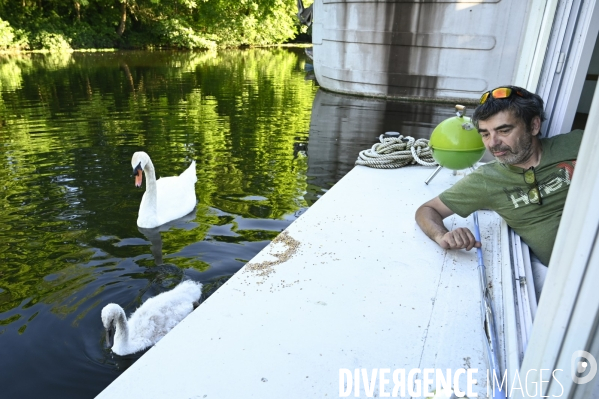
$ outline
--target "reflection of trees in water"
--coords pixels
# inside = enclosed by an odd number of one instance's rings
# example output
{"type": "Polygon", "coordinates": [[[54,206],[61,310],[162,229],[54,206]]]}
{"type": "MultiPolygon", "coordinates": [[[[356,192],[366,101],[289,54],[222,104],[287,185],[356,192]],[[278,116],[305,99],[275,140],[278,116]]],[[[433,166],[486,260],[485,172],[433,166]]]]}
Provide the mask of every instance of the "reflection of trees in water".
{"type": "MultiPolygon", "coordinates": [[[[22,82],[22,68],[31,62],[25,58],[24,59],[4,56],[0,56],[0,90],[4,92],[7,91],[13,91],[21,88],[22,82]]],[[[0,96],[0,101],[2,101],[2,96],[0,96]]]]}
{"type": "MultiPolygon", "coordinates": [[[[135,150],[142,149],[150,153],[162,176],[175,175],[194,157],[198,163],[198,210],[192,230],[174,228],[161,236],[164,253],[175,254],[191,243],[203,241],[211,226],[230,223],[230,216],[216,215],[209,207],[246,218],[276,219],[304,207],[306,157],[294,157],[294,143],[307,141],[310,111],[315,88],[305,82],[299,68],[301,51],[255,49],[218,53],[80,53],[60,55],[59,59],[37,54],[0,57],[0,185],[3,189],[0,210],[0,313],[20,309],[1,319],[26,323],[36,315],[26,310],[39,303],[51,304],[54,313],[81,318],[94,307],[111,279],[136,278],[175,278],[167,269],[152,276],[135,271],[136,265],[153,266],[147,263],[148,244],[122,244],[130,237],[141,237],[136,225],[137,212],[143,191],[134,188],[128,161],[135,150]],[[248,195],[262,197],[260,201],[245,200],[248,195]]],[[[240,230],[232,242],[251,242],[272,238],[277,232],[240,230]]],[[[194,258],[170,257],[179,270],[188,267],[203,271],[211,265],[194,258]]]]}

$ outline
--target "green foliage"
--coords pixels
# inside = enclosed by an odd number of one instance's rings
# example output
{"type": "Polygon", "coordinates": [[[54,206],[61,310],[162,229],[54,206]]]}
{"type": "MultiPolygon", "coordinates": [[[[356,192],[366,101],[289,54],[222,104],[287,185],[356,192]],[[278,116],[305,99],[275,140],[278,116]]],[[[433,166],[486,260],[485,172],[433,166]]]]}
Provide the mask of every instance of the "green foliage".
{"type": "Polygon", "coordinates": [[[216,35],[220,46],[261,45],[284,42],[294,37],[298,33],[294,15],[297,11],[294,2],[279,0],[243,0],[239,1],[215,0],[200,3],[198,7],[198,24],[205,27],[206,32],[216,35]]]}
{"type": "Polygon", "coordinates": [[[8,22],[3,20],[0,17],[0,50],[16,49],[27,48],[27,41],[23,37],[23,32],[20,30],[15,30],[8,22]]]}
{"type": "Polygon", "coordinates": [[[72,1],[54,0],[41,1],[24,0],[17,3],[0,2],[0,14],[5,19],[0,21],[0,50],[26,48],[37,50],[66,50],[84,48],[105,48],[109,47],[136,48],[212,49],[216,47],[224,47],[262,45],[286,42],[294,38],[303,28],[297,24],[295,2],[289,0],[77,0],[72,1]],[[125,29],[122,35],[117,35],[117,29],[123,20],[125,29]],[[123,13],[123,1],[126,6],[123,13]]]}
{"type": "Polygon", "coordinates": [[[160,21],[156,24],[154,31],[159,41],[157,44],[174,48],[191,49],[206,49],[211,50],[216,49],[217,45],[215,41],[207,38],[203,35],[199,34],[180,20],[175,18],[176,19],[168,19],[160,21]]]}
{"type": "Polygon", "coordinates": [[[72,50],[68,40],[62,33],[55,33],[42,30],[33,35],[30,42],[34,49],[40,49],[50,51],[70,51],[72,50]]]}
{"type": "Polygon", "coordinates": [[[118,40],[118,37],[115,31],[112,27],[101,25],[93,27],[89,24],[85,22],[78,22],[65,31],[70,40],[71,46],[76,49],[97,48],[112,48],[118,40]]]}
{"type": "Polygon", "coordinates": [[[13,29],[8,22],[4,21],[0,17],[0,48],[4,49],[10,47],[13,42],[15,37],[13,29]]]}

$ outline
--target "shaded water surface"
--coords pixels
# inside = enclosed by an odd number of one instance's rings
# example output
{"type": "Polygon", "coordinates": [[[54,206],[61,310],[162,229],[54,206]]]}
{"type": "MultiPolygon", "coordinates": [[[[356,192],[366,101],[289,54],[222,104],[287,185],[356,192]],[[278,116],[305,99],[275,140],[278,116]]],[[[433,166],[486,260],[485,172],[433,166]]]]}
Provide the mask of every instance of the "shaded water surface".
{"type": "Polygon", "coordinates": [[[426,138],[434,126],[453,112],[448,106],[394,103],[340,96],[320,91],[312,81],[305,80],[303,51],[290,49],[257,49],[217,53],[111,53],[8,57],[0,58],[0,397],[86,398],[95,396],[141,355],[118,357],[105,348],[100,311],[109,301],[121,304],[129,314],[147,298],[169,289],[186,277],[204,283],[207,295],[219,287],[352,168],[359,150],[371,147],[380,133],[391,130],[426,138]],[[159,177],[180,174],[194,158],[197,163],[197,209],[185,218],[151,230],[138,229],[135,223],[143,189],[135,189],[130,162],[134,150],[149,152],[159,177]]]}
{"type": "MultiPolygon", "coordinates": [[[[304,79],[303,54],[300,50],[257,50],[217,53],[113,53],[7,57],[0,59],[0,364],[0,397],[93,397],[139,356],[120,358],[103,348],[104,340],[99,311],[108,302],[120,303],[129,313],[149,297],[170,288],[186,277],[203,282],[209,292],[221,284],[307,208],[307,158],[301,148],[307,143],[311,110],[316,85],[304,79]],[[161,231],[142,231],[135,225],[143,189],[135,189],[130,162],[134,150],[149,152],[159,177],[180,174],[194,158],[197,162],[197,210],[186,218],[163,227],[161,231]]],[[[313,186],[314,199],[323,190],[313,186]]]]}

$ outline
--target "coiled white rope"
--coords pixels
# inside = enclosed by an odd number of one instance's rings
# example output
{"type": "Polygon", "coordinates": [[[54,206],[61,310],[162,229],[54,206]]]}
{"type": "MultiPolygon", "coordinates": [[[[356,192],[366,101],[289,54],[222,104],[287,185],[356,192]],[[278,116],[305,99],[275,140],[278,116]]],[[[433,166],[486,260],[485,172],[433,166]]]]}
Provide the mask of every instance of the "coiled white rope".
{"type": "Polygon", "coordinates": [[[383,133],[379,137],[380,143],[376,143],[369,149],[360,152],[355,164],[377,168],[387,169],[403,167],[409,164],[419,164],[425,166],[436,166],[438,165],[432,156],[432,150],[429,145],[429,140],[425,139],[416,139],[410,136],[386,137],[383,133]]]}

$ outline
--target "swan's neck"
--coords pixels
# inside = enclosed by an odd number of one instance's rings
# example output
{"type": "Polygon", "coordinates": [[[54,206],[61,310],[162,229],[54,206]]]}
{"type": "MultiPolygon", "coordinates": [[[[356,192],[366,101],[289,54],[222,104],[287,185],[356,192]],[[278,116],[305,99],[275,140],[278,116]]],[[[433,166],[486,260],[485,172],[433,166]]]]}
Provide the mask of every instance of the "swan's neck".
{"type": "Polygon", "coordinates": [[[155,171],[154,165],[149,158],[144,168],[144,172],[146,175],[146,192],[145,194],[147,197],[148,206],[152,211],[155,215],[157,208],[157,191],[155,171]]]}
{"type": "Polygon", "coordinates": [[[125,314],[123,309],[118,314],[116,321],[116,328],[114,340],[115,344],[119,343],[120,346],[125,347],[129,346],[129,328],[125,314]]]}

